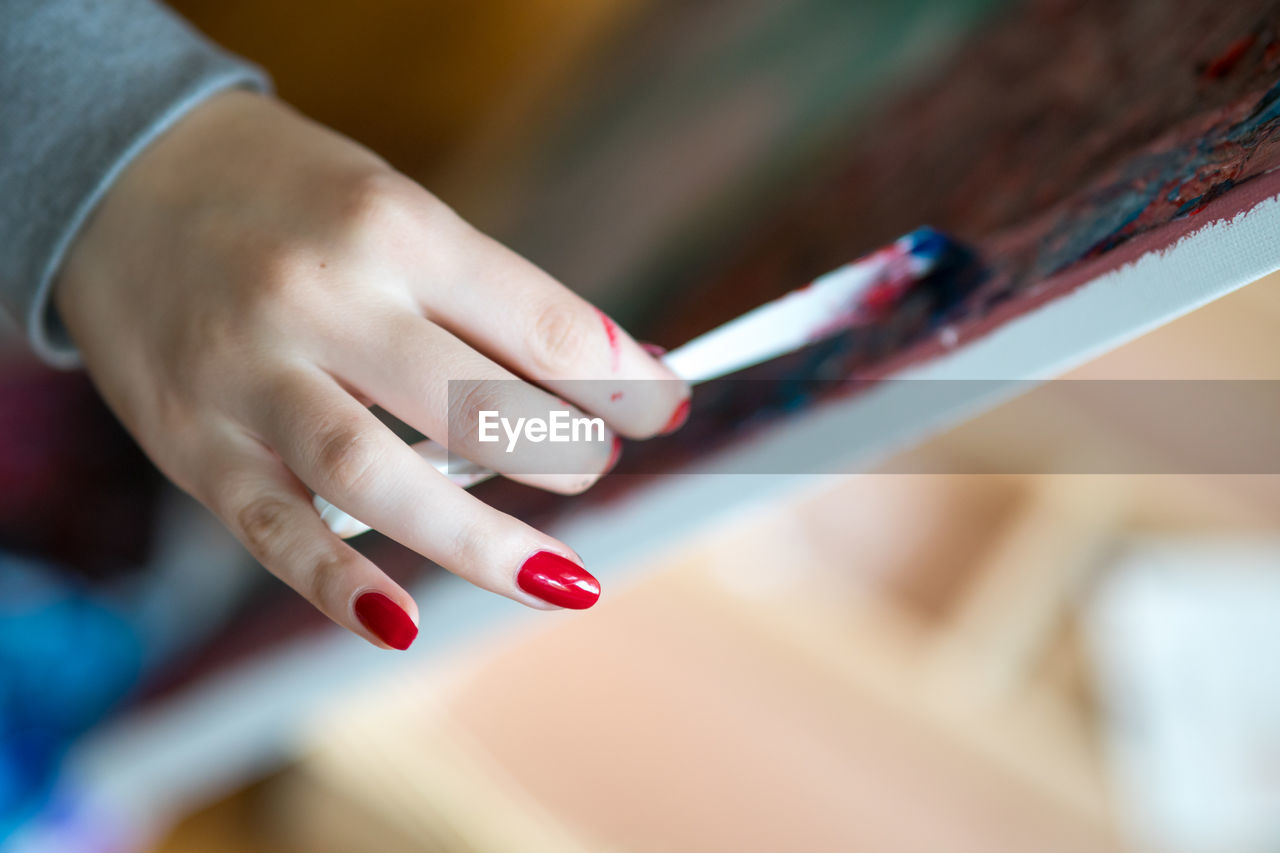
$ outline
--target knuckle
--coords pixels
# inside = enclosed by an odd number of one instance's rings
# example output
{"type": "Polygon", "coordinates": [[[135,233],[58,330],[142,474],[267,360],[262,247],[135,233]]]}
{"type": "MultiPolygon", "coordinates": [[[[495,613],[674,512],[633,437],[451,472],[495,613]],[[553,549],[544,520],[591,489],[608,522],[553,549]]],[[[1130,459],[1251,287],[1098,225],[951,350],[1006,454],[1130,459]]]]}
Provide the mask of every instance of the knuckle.
{"type": "Polygon", "coordinates": [[[535,366],[541,371],[554,374],[564,372],[578,363],[587,351],[592,327],[583,312],[570,303],[556,300],[539,310],[535,319],[532,358],[535,366]]]}
{"type": "Polygon", "coordinates": [[[380,168],[361,172],[348,179],[342,189],[341,209],[343,221],[358,241],[363,238],[376,238],[381,241],[399,234],[407,233],[416,219],[417,199],[423,194],[420,188],[409,179],[389,169],[380,168]]]}
{"type": "Polygon", "coordinates": [[[201,499],[234,532],[242,528],[240,517],[243,510],[261,494],[249,481],[244,470],[232,465],[207,464],[217,457],[217,450],[207,450],[203,448],[192,448],[192,454],[186,467],[195,472],[190,479],[192,493],[201,499]]]}
{"type": "Polygon", "coordinates": [[[469,441],[476,437],[480,413],[484,411],[503,411],[503,395],[496,380],[463,383],[460,388],[451,388],[449,396],[448,428],[451,439],[457,438],[469,441]]]}
{"type": "Polygon", "coordinates": [[[277,551],[280,542],[289,529],[289,505],[276,497],[260,497],[249,501],[236,515],[236,523],[250,551],[261,559],[277,551]]]}
{"type": "Polygon", "coordinates": [[[300,592],[309,600],[318,604],[337,601],[342,595],[351,566],[351,556],[341,553],[328,553],[315,562],[300,583],[300,592]]]}
{"type": "Polygon", "coordinates": [[[332,488],[333,494],[349,496],[362,494],[369,488],[384,455],[378,441],[364,430],[352,425],[345,424],[328,428],[322,432],[316,446],[315,463],[326,486],[332,488]]]}

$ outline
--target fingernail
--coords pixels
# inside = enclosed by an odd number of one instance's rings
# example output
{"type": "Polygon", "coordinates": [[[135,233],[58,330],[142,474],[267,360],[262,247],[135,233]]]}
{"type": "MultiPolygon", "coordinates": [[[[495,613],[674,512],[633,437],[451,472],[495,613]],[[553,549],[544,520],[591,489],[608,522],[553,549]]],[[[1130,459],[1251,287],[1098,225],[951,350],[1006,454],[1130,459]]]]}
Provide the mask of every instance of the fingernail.
{"type": "Polygon", "coordinates": [[[579,610],[588,608],[595,604],[601,594],[598,581],[582,567],[559,555],[546,551],[540,551],[527,559],[519,571],[517,581],[521,589],[549,603],[565,608],[579,610]]]}
{"type": "Polygon", "coordinates": [[[666,425],[660,433],[664,435],[674,432],[684,425],[688,419],[690,414],[691,405],[690,400],[686,399],[679,404],[666,425]]]}
{"type": "Polygon", "coordinates": [[[659,358],[667,353],[667,349],[656,344],[645,342],[640,342],[640,347],[648,354],[655,358],[659,358]]]}
{"type": "Polygon", "coordinates": [[[398,650],[407,650],[418,634],[418,629],[407,612],[400,607],[384,594],[376,592],[366,592],[359,597],[353,607],[361,624],[386,644],[398,650]]]}
{"type": "Polygon", "coordinates": [[[604,469],[603,473],[607,473],[613,470],[616,466],[620,458],[622,450],[622,441],[620,437],[615,435],[610,456],[604,469]]]}

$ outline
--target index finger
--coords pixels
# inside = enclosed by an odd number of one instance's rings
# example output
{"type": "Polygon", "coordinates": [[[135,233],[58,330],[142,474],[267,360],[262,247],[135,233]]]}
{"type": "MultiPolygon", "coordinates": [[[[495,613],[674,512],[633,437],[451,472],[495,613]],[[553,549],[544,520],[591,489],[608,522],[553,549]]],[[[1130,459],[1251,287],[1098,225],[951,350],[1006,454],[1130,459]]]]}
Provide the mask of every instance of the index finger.
{"type": "Polygon", "coordinates": [[[444,289],[439,282],[424,281],[418,285],[419,296],[431,319],[514,372],[549,389],[583,409],[601,417],[616,431],[631,438],[645,438],[677,428],[688,405],[689,387],[609,317],[530,262],[480,232],[473,232],[473,245],[461,273],[465,278],[444,289]]]}

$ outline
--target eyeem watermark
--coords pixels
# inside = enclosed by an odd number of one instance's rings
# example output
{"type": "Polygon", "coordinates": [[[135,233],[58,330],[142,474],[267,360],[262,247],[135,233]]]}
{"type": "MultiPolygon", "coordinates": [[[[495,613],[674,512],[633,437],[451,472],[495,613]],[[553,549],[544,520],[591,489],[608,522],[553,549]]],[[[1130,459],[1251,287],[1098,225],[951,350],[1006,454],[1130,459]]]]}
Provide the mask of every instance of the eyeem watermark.
{"type": "Polygon", "coordinates": [[[605,424],[603,419],[584,416],[575,416],[569,410],[552,410],[548,418],[534,417],[522,417],[512,420],[493,410],[479,410],[478,415],[478,441],[484,443],[497,443],[506,437],[506,452],[511,453],[522,438],[532,443],[550,442],[561,443],[605,440],[605,424]]]}
{"type": "MultiPolygon", "coordinates": [[[[700,406],[688,429],[632,448],[629,472],[647,475],[688,472],[691,459],[713,475],[842,474],[854,470],[907,474],[1111,474],[1280,476],[1280,380],[937,380],[915,379],[830,380],[787,374],[765,379],[721,379],[697,391],[700,406]],[[956,454],[945,444],[920,453],[903,452],[886,459],[883,452],[935,425],[964,419],[1000,400],[1000,410],[967,424],[956,454]]],[[[643,416],[659,423],[685,391],[663,385],[676,380],[568,380],[555,382],[556,400],[520,379],[449,381],[449,412],[449,474],[467,475],[477,466],[461,449],[482,449],[486,466],[500,461],[506,475],[597,475],[614,433],[605,424],[633,424],[643,416]],[[595,401],[584,412],[568,401],[595,401]]]]}

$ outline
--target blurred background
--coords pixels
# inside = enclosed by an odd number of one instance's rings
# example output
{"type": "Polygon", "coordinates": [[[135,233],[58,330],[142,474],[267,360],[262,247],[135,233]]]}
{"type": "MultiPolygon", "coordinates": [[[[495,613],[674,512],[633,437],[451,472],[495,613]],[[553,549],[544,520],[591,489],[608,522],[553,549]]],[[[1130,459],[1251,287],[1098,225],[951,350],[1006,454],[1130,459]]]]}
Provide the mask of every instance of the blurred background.
{"type": "MultiPolygon", "coordinates": [[[[434,606],[412,653],[389,656],[337,631],[259,568],[196,506],[164,485],[103,409],[84,377],[36,367],[11,337],[0,361],[0,835],[13,850],[298,853],[384,851],[1273,851],[1280,847],[1280,476],[875,474],[823,477],[715,521],[689,540],[656,543],[591,612],[532,617],[513,605],[473,619],[474,591],[451,586],[402,549],[371,534],[359,546],[434,606]]],[[[470,218],[627,323],[651,323],[668,305],[669,285],[736,254],[741,236],[853,137],[873,132],[877,109],[937,71],[967,38],[1023,5],[986,0],[366,0],[192,0],[171,4],[221,44],[266,66],[286,101],[370,146],[470,218]]],[[[1280,280],[1267,279],[1101,358],[1072,374],[1077,379],[1280,379],[1280,280]]],[[[998,468],[1027,413],[1017,400],[886,463],[886,471],[998,468]]],[[[1084,408],[1062,413],[1074,432],[1123,456],[1145,449],[1144,430],[1084,408]]],[[[1033,2],[1044,15],[1073,4],[1033,2]]]]}

